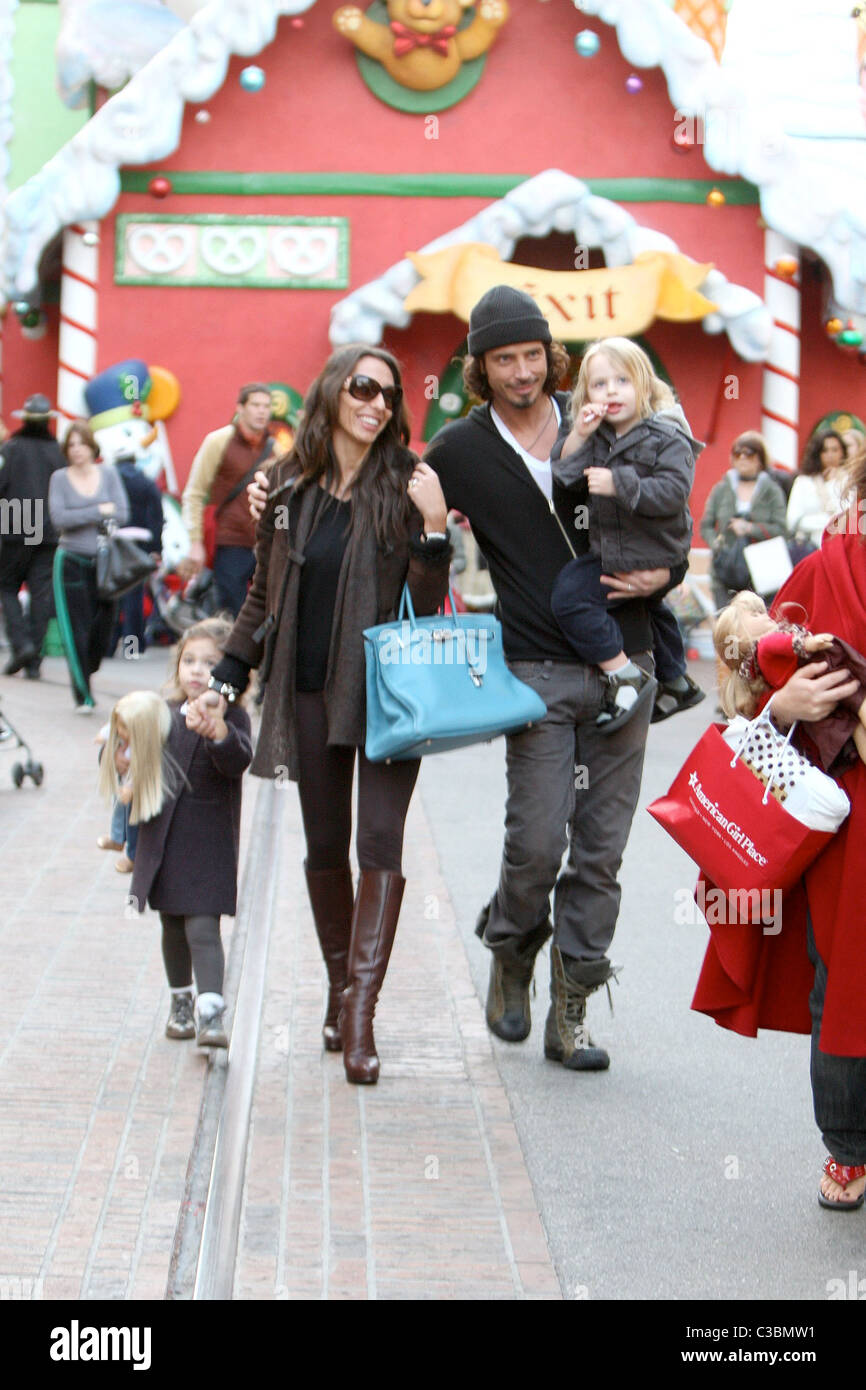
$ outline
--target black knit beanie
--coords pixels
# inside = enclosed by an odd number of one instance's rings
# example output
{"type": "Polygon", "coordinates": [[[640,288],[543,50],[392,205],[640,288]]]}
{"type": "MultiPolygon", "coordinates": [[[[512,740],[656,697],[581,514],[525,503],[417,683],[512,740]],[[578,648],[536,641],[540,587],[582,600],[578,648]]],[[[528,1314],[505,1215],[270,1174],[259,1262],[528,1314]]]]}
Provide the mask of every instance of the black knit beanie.
{"type": "Polygon", "coordinates": [[[469,322],[468,353],[477,358],[492,349],[517,343],[536,342],[550,343],[552,339],[549,326],[539,307],[528,293],[505,285],[498,285],[489,290],[472,309],[469,322]]]}

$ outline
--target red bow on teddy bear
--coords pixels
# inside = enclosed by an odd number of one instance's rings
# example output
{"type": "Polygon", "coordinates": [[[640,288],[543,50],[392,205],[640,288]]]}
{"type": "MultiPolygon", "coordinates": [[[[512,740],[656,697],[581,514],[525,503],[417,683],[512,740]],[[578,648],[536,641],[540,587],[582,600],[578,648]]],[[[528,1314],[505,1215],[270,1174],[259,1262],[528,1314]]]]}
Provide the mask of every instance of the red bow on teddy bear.
{"type": "Polygon", "coordinates": [[[457,25],[449,25],[433,33],[419,33],[408,28],[398,21],[391,21],[390,27],[395,36],[394,47],[395,56],[402,57],[416,47],[431,47],[444,56],[448,56],[448,44],[457,32],[457,25]]]}

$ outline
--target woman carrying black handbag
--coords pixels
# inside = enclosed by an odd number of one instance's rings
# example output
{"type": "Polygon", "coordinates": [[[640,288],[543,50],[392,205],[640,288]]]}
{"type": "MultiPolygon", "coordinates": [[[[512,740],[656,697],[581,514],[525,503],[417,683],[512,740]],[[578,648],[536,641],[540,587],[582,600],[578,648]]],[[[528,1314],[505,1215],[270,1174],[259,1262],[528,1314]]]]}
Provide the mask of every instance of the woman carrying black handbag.
{"type": "Polygon", "coordinates": [[[714,602],[719,609],[724,607],[733,593],[753,587],[743,552],[748,545],[777,536],[786,536],[786,504],[782,489],[771,477],[767,448],[762,436],[754,431],[747,431],[735,439],[731,447],[729,470],[710,492],[699,530],[712,551],[711,572],[714,602]]]}
{"type": "Polygon", "coordinates": [[[54,594],[59,627],[70,674],[76,713],[90,714],[95,704],[89,681],[109,651],[115,622],[116,602],[100,598],[97,586],[96,559],[102,524],[109,518],[122,527],[128,520],[128,499],[120,479],[112,465],[98,463],[99,447],[86,421],[75,421],[69,426],[62,447],[68,465],[52,474],[48,499],[50,519],[61,536],[54,563],[54,594]]]}

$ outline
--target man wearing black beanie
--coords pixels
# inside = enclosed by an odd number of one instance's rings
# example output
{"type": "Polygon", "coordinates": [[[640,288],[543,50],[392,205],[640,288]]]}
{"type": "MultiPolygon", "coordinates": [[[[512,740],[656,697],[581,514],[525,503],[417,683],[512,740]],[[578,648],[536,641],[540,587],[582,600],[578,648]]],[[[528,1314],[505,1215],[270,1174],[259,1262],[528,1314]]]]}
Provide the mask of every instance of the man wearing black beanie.
{"type": "MultiPolygon", "coordinates": [[[[615,974],[608,955],[621,899],[617,876],[637,802],[651,705],[608,736],[596,727],[604,687],[600,671],[577,660],[550,611],[551,588],[565,562],[588,547],[586,532],[576,528],[568,493],[551,478],[550,453],[566,414],[567,395],[555,391],[569,360],[534,300],[522,290],[503,285],[488,290],[471,312],[464,375],[466,389],[482,402],[462,420],[446,425],[432,440],[424,456],[439,475],[448,506],[465,514],[488,564],[497,594],[506,656],[513,673],[542,695],[549,713],[535,727],[506,739],[508,790],[504,847],[499,886],[481,913],[476,931],[492,953],[486,1015],[489,1028],[504,1041],[521,1042],[530,1034],[530,988],[536,955],[551,934],[551,1006],[545,1029],[545,1055],[572,1070],[602,1070],[609,1066],[608,1052],[592,1043],[585,1024],[587,998],[615,974]],[[551,891],[554,895],[553,926],[549,920],[551,891]],[[560,873],[564,849],[569,857],[560,873]]],[[[652,635],[643,597],[680,581],[683,571],[653,570],[620,575],[611,584],[611,596],[627,600],[617,610],[627,655],[651,672],[652,635]]]]}

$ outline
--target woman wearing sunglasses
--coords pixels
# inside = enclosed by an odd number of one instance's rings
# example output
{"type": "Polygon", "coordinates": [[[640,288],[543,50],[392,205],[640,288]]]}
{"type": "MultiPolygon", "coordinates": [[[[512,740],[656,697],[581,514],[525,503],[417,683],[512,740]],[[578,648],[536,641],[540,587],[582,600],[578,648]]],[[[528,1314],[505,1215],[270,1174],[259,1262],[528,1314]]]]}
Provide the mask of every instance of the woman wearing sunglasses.
{"type": "Polygon", "coordinates": [[[405,580],[417,613],[434,613],[447,592],[450,549],[446,533],[446,504],[436,474],[408,450],[409,431],[398,364],[388,351],[356,344],[335,351],[309,390],[294,445],[271,471],[268,500],[257,532],[256,574],[210,684],[222,701],[236,699],[256,666],[265,689],[260,733],[252,773],[297,780],[306,841],[306,877],[313,915],[328,974],[329,1000],[323,1031],[325,1049],[343,1051],[347,1079],[356,1083],[376,1083],[379,1069],[371,1023],[392,948],[405,881],[401,873],[404,822],[419,769],[419,760],[372,764],[365,756],[365,662],[362,631],[395,617],[405,580]],[[358,819],[356,845],[360,876],[355,894],[349,865],[352,783],[358,758],[358,819]]]}

